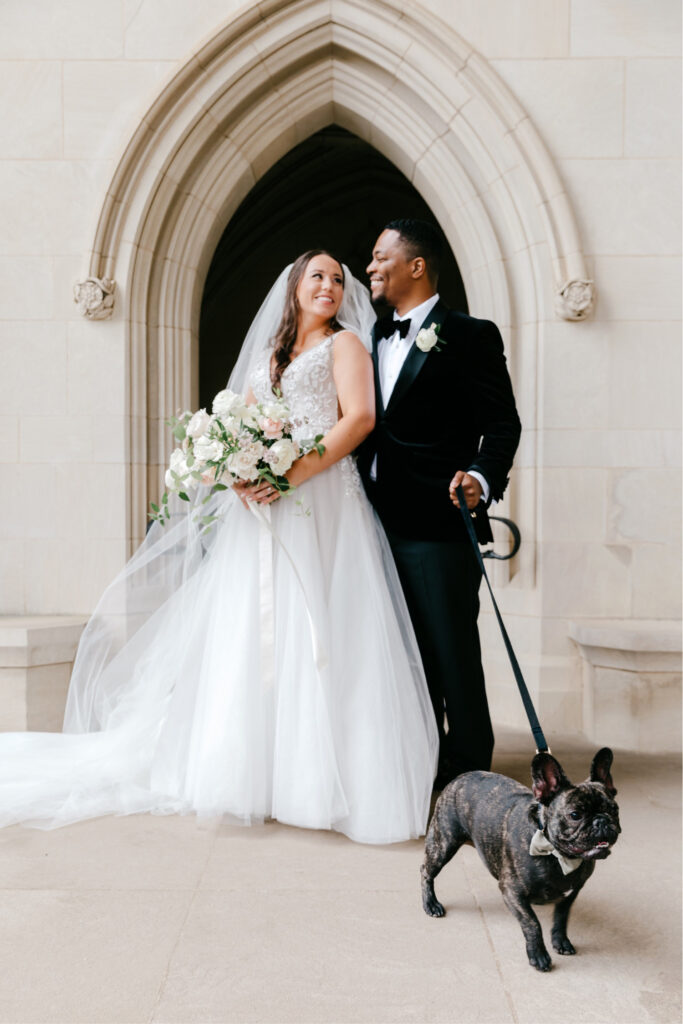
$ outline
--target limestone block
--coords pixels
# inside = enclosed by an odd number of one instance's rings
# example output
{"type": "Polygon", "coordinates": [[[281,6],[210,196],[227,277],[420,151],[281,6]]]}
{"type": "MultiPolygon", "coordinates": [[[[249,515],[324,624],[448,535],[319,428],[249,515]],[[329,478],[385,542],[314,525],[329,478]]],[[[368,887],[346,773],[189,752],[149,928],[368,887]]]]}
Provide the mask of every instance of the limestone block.
{"type": "Polygon", "coordinates": [[[681,435],[679,430],[606,430],[552,429],[543,432],[543,466],[601,467],[672,467],[679,469],[681,462],[681,435]]]}
{"type": "Polygon", "coordinates": [[[52,59],[109,59],[122,56],[123,32],[121,3],[108,0],[63,0],[56,6],[48,0],[38,0],[37,4],[28,5],[19,0],[4,0],[0,7],[0,58],[21,59],[47,58],[52,59]]]}
{"type": "Polygon", "coordinates": [[[165,0],[124,0],[125,29],[125,57],[133,59],[176,60],[186,57],[203,43],[206,37],[215,33],[230,17],[233,13],[244,6],[240,0],[203,0],[202,4],[169,3],[165,0]]]}
{"type": "Polygon", "coordinates": [[[602,469],[574,468],[550,469],[546,467],[541,478],[541,521],[540,536],[544,543],[594,542],[604,539],[606,530],[608,474],[602,469]]]}
{"type": "Polygon", "coordinates": [[[478,51],[488,58],[502,57],[541,58],[561,57],[568,55],[569,33],[569,0],[556,0],[550,3],[545,0],[487,0],[485,10],[479,0],[420,0],[429,11],[438,14],[478,51]]]}
{"type": "Polygon", "coordinates": [[[578,158],[621,157],[623,152],[622,126],[624,77],[623,62],[615,59],[584,61],[560,60],[515,60],[493,61],[494,67],[531,117],[555,157],[578,158]]]}
{"type": "Polygon", "coordinates": [[[109,166],[103,172],[95,161],[0,161],[0,218],[3,228],[0,238],[0,255],[19,253],[33,255],[81,254],[88,248],[91,211],[97,210],[101,201],[109,166]]]}
{"type": "Polygon", "coordinates": [[[626,61],[625,127],[624,154],[628,157],[679,157],[681,153],[681,65],[678,59],[643,59],[626,61]]]}
{"type": "Polygon", "coordinates": [[[587,324],[557,324],[546,327],[545,334],[542,391],[542,422],[546,428],[601,428],[607,426],[610,364],[608,345],[600,342],[593,332],[586,332],[587,324]]]}
{"type": "MultiPolygon", "coordinates": [[[[681,295],[681,257],[663,256],[635,257],[631,256],[606,256],[598,255],[593,258],[595,279],[600,281],[599,312],[601,320],[630,321],[676,321],[680,318],[681,295]]],[[[587,325],[582,325],[581,330],[585,331],[587,325]]]]}
{"type": "Polygon", "coordinates": [[[543,613],[550,616],[627,616],[631,614],[631,549],[624,545],[608,545],[597,543],[564,543],[558,541],[542,545],[539,557],[543,594],[543,613]]]}
{"type": "Polygon", "coordinates": [[[122,536],[125,531],[122,524],[125,510],[125,469],[124,465],[60,462],[8,466],[8,489],[23,510],[22,516],[18,518],[7,510],[0,510],[0,521],[7,520],[5,527],[7,536],[23,536],[29,539],[63,539],[67,542],[81,538],[84,542],[89,538],[109,538],[122,536]]]}
{"type": "Polygon", "coordinates": [[[1,539],[0,544],[0,614],[15,614],[24,610],[24,544],[0,532],[1,539]]]}
{"type": "MultiPolygon", "coordinates": [[[[0,256],[0,318],[5,321],[16,320],[49,320],[53,314],[54,302],[54,283],[50,258],[31,256],[0,256]]],[[[18,251],[23,252],[23,244],[18,251]]]]}
{"type": "Polygon", "coordinates": [[[678,254],[680,250],[680,208],[679,167],[676,160],[571,160],[560,161],[561,172],[568,183],[586,250],[603,255],[655,255],[678,254]]]}
{"type": "Polygon", "coordinates": [[[631,620],[570,623],[570,634],[577,644],[583,659],[584,695],[584,730],[588,736],[603,744],[645,751],[680,750],[681,648],[680,626],[676,621],[631,620]]]}
{"type": "Polygon", "coordinates": [[[0,731],[17,731],[34,730],[44,732],[59,732],[62,728],[66,698],[72,668],[70,664],[44,665],[28,668],[0,668],[0,731]]]}
{"type": "Polygon", "coordinates": [[[87,462],[92,460],[93,452],[91,433],[91,416],[52,416],[28,415],[21,418],[21,436],[20,455],[22,463],[87,462]]]}
{"type": "Polygon", "coordinates": [[[643,3],[639,0],[572,0],[571,13],[571,55],[578,57],[633,56],[666,56],[680,53],[681,20],[679,0],[659,0],[652,6],[643,3]]]}
{"type": "Polygon", "coordinates": [[[30,616],[12,616],[0,618],[0,730],[17,730],[60,731],[62,724],[66,694],[79,638],[86,621],[85,617],[55,616],[44,617],[30,616]]]}
{"type": "MultiPolygon", "coordinates": [[[[67,366],[66,331],[64,325],[52,322],[32,322],[0,321],[0,345],[2,349],[2,372],[0,376],[0,407],[5,415],[19,415],[34,411],[43,415],[62,415],[66,410],[66,390],[67,366]]],[[[0,292],[2,289],[2,260],[0,260],[0,292]]]]}
{"type": "Polygon", "coordinates": [[[19,455],[19,420],[18,416],[0,415],[0,463],[10,462],[11,463],[18,461],[19,455]]]}
{"type": "Polygon", "coordinates": [[[55,61],[2,61],[0,65],[0,152],[5,159],[41,159],[58,158],[62,156],[62,127],[61,72],[59,63],[55,61]]]}
{"type": "Polygon", "coordinates": [[[648,544],[636,544],[633,553],[632,575],[633,599],[631,614],[635,616],[658,618],[681,618],[681,554],[680,545],[648,544]]]}
{"type": "Polygon", "coordinates": [[[614,471],[610,474],[610,510],[608,536],[610,543],[631,540],[671,544],[676,544],[680,536],[681,512],[681,471],[673,468],[659,469],[648,467],[644,470],[614,471]]]}
{"type": "Polygon", "coordinates": [[[125,508],[121,502],[120,513],[121,531],[119,540],[89,540],[85,539],[44,537],[32,540],[25,545],[25,577],[26,607],[36,614],[78,613],[90,612],[106,587],[125,563],[125,508]]]}
{"type": "Polygon", "coordinates": [[[120,334],[115,325],[107,322],[95,323],[80,322],[68,324],[68,413],[113,415],[120,414],[125,404],[125,353],[120,334]]]}
{"type": "Polygon", "coordinates": [[[104,159],[116,156],[174,67],[176,62],[131,60],[125,61],[100,61],[80,60],[64,63],[64,156],[73,159],[104,159]]]}
{"type": "Polygon", "coordinates": [[[680,388],[681,364],[680,325],[674,322],[655,324],[623,324],[617,335],[611,335],[609,340],[610,364],[608,392],[609,426],[624,429],[652,428],[675,429],[680,423],[680,388]]]}
{"type": "Polygon", "coordinates": [[[91,441],[93,461],[99,464],[114,463],[125,463],[129,456],[127,437],[127,417],[121,414],[97,415],[89,417],[88,430],[91,441]]]}

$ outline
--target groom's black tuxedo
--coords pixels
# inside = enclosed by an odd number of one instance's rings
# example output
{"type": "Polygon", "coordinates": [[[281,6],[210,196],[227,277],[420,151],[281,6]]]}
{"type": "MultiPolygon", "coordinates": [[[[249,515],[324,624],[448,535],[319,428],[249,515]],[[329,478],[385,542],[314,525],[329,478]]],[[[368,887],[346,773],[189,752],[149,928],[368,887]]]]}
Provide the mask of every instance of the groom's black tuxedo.
{"type": "MultiPolygon", "coordinates": [[[[448,309],[440,300],[421,326],[439,325],[439,348],[424,353],[414,343],[404,363],[385,410],[382,398],[378,366],[377,325],[373,333],[373,357],[375,369],[376,427],[359,452],[358,466],[384,524],[404,538],[465,541],[467,536],[460,512],[451,502],[448,487],[456,469],[477,470],[489,483],[491,499],[501,499],[521,433],[500,335],[494,324],[448,309]],[[377,454],[377,483],[370,483],[370,470],[377,454]]],[[[481,544],[493,540],[483,505],[473,521],[481,544]]]]}
{"type": "MultiPolygon", "coordinates": [[[[477,626],[480,573],[459,511],[450,500],[449,484],[457,469],[479,472],[490,485],[490,499],[502,497],[521,431],[499,331],[493,323],[449,310],[440,300],[427,316],[422,327],[438,324],[439,347],[423,353],[413,342],[385,408],[379,380],[378,326],[372,331],[376,402],[376,426],[359,451],[358,464],[366,490],[385,528],[394,555],[418,641],[441,737],[441,766],[448,774],[490,767],[493,739],[485,691],[477,626]],[[371,480],[371,470],[376,456],[376,480],[371,480]],[[444,707],[448,723],[448,734],[443,731],[444,707]]],[[[480,503],[473,521],[480,543],[492,540],[485,505],[480,503]]]]}

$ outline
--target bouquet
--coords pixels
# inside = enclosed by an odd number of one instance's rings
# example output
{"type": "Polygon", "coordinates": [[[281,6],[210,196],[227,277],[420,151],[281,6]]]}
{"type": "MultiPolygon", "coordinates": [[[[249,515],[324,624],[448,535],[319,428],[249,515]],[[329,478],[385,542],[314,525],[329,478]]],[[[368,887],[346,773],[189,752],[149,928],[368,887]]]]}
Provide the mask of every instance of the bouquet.
{"type": "Polygon", "coordinates": [[[201,514],[201,509],[217,491],[225,490],[237,481],[250,482],[265,480],[282,495],[295,489],[284,475],[296,460],[314,449],[321,455],[326,451],[321,443],[322,433],[309,440],[294,441],[292,434],[294,425],[287,406],[280,396],[274,396],[273,402],[247,404],[245,397],[225,388],[214,397],[211,416],[204,408],[194,413],[187,411],[166,421],[180,445],[172,452],[165,476],[166,489],[159,505],[151,503],[150,519],[165,523],[170,517],[168,505],[169,493],[175,493],[184,501],[191,501],[190,494],[203,484],[211,488],[199,503],[199,521],[208,528],[219,516],[201,514]]]}

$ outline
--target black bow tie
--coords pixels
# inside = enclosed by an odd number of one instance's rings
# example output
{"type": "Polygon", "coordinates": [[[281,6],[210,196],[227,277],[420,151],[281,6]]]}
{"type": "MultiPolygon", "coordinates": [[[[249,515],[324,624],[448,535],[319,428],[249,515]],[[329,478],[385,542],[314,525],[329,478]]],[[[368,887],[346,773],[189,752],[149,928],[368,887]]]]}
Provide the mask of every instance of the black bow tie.
{"type": "Polygon", "coordinates": [[[408,334],[411,324],[411,318],[407,318],[402,320],[390,317],[386,317],[378,322],[376,329],[376,339],[378,342],[383,338],[390,338],[398,331],[400,337],[405,338],[408,334]]]}

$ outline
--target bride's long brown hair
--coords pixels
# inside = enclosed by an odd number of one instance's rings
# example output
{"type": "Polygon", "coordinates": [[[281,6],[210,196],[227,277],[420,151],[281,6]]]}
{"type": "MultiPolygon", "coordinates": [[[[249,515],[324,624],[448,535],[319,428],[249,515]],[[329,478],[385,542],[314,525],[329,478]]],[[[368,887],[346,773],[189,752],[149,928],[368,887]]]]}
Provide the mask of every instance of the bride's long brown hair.
{"type": "MultiPolygon", "coordinates": [[[[273,388],[278,388],[284,371],[291,361],[291,354],[297,336],[298,326],[299,305],[296,295],[297,289],[310,260],[317,256],[323,255],[328,256],[339,264],[343,283],[344,279],[344,269],[339,259],[327,250],[315,249],[301,254],[293,264],[287,282],[287,287],[282,317],[273,340],[274,350],[274,362],[271,366],[271,380],[273,388]]],[[[335,331],[341,326],[334,316],[330,319],[330,328],[335,331]]]]}

